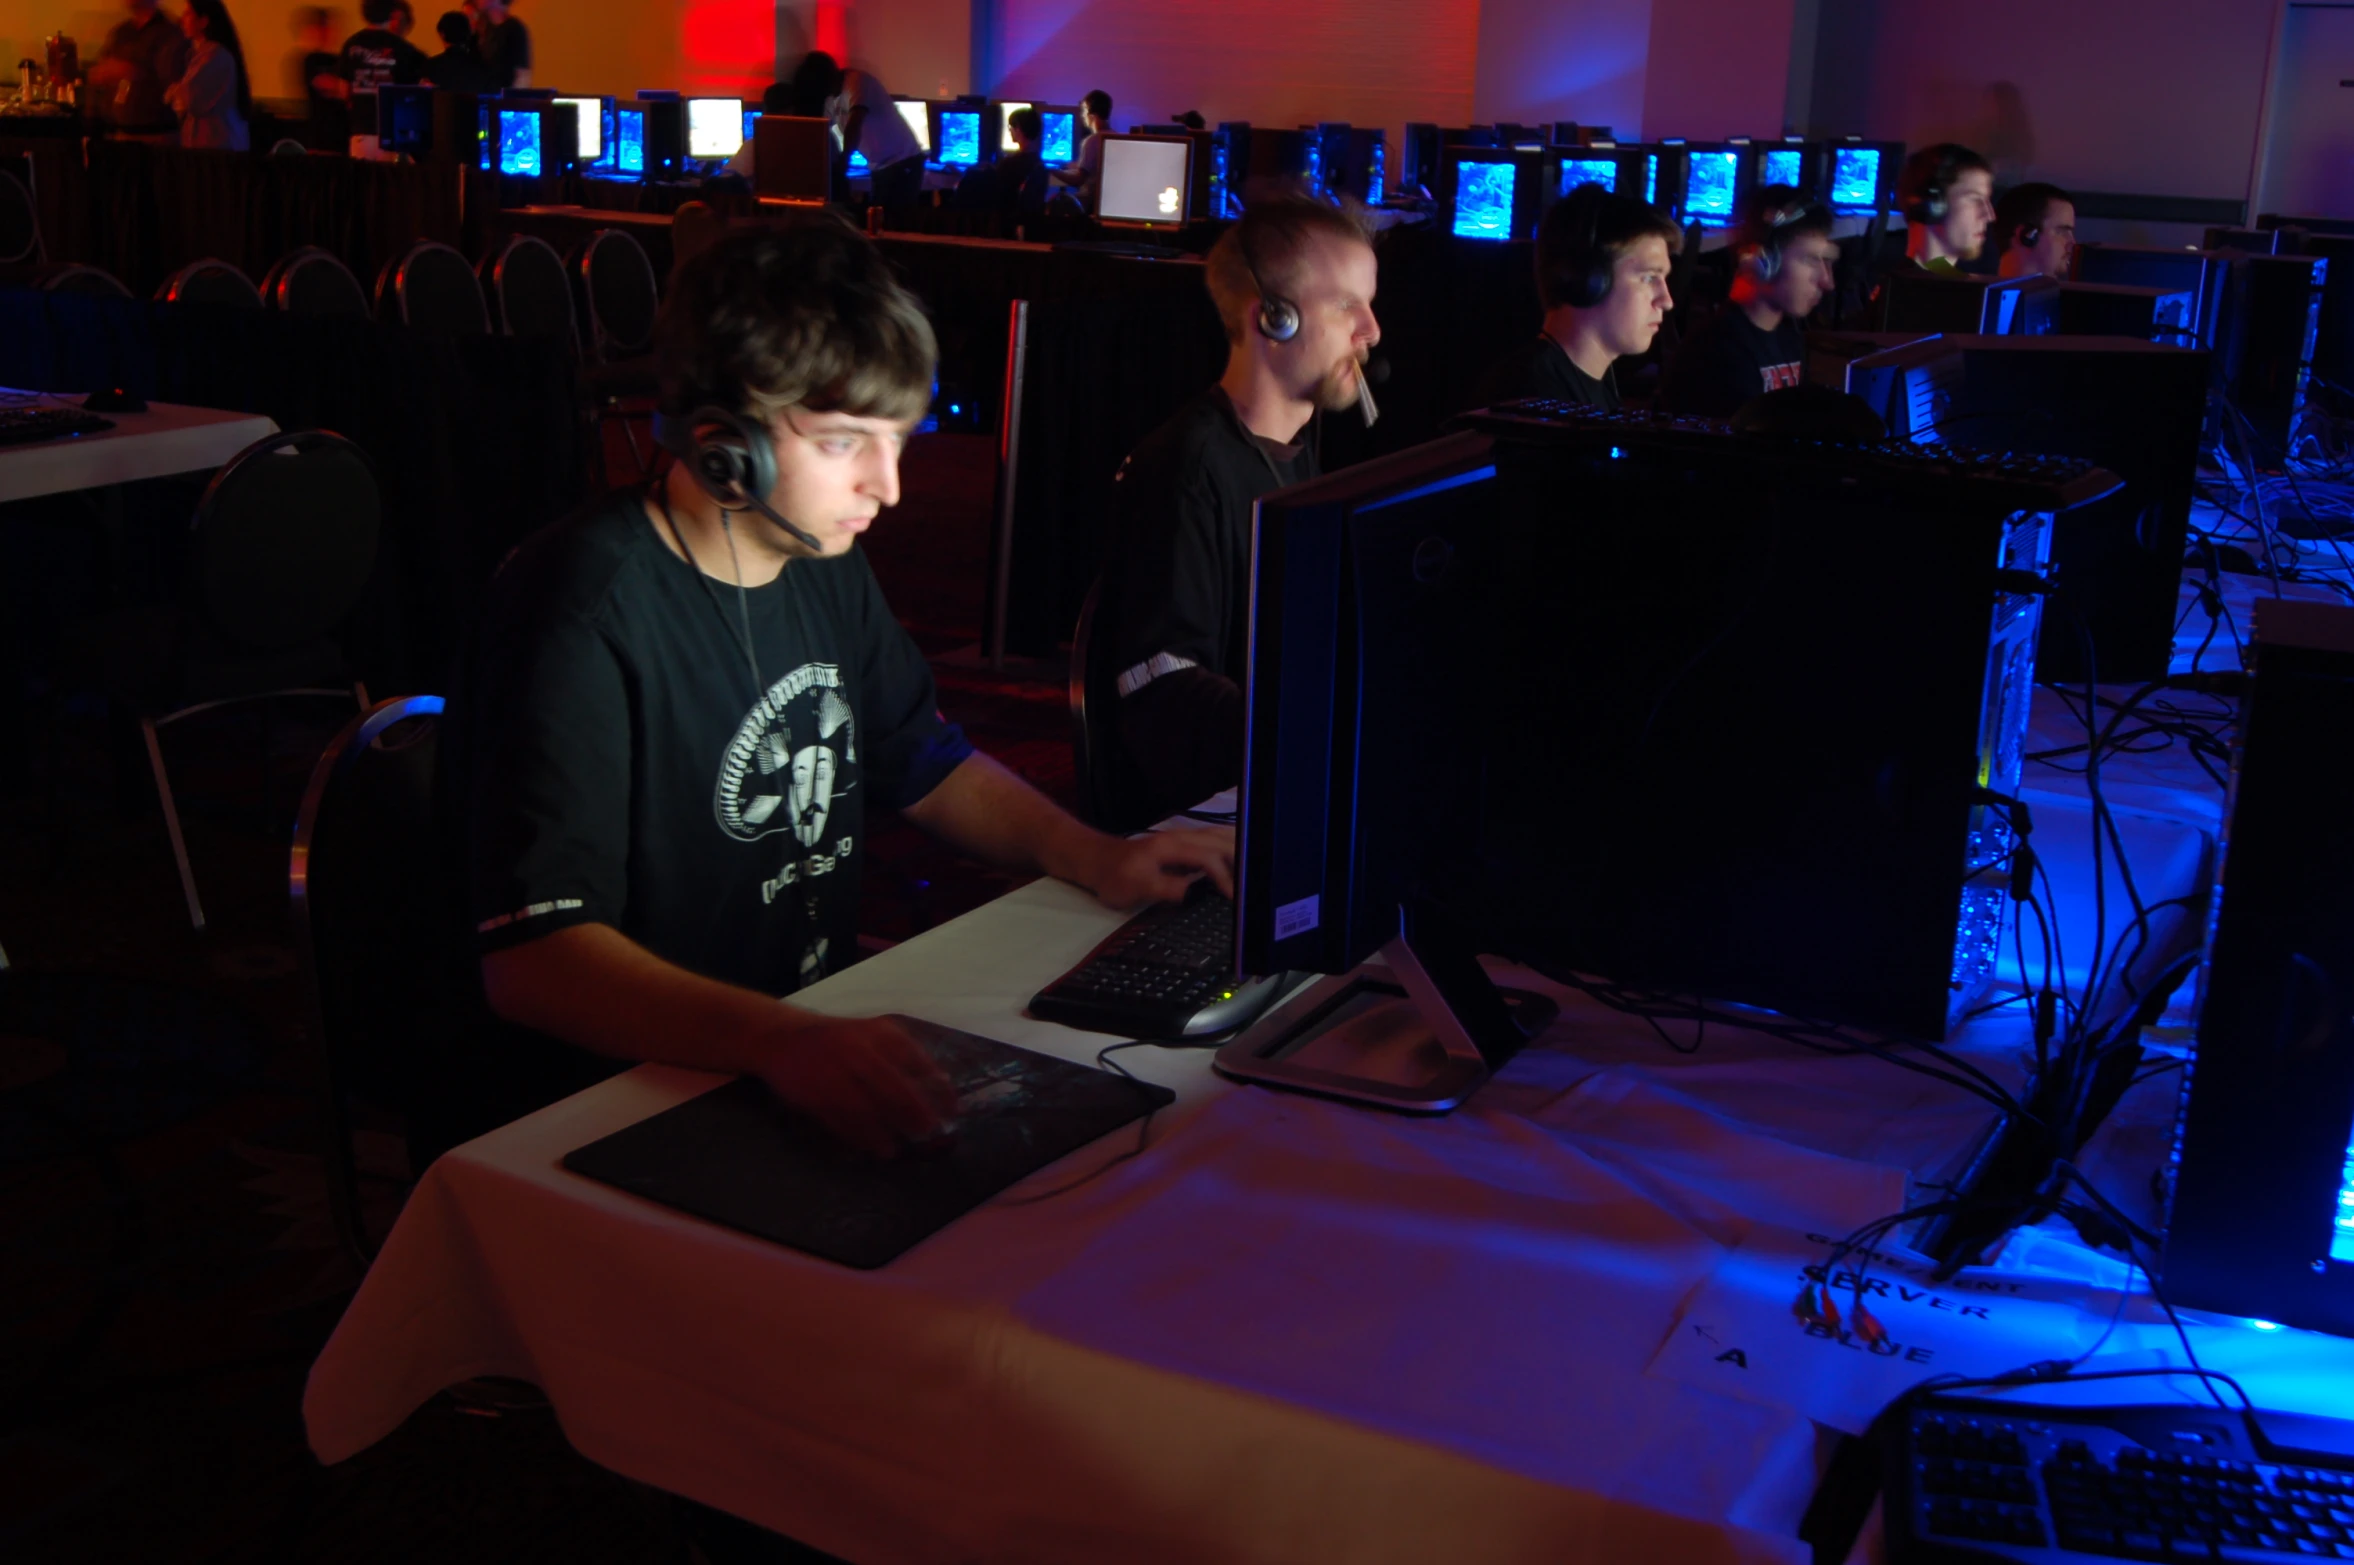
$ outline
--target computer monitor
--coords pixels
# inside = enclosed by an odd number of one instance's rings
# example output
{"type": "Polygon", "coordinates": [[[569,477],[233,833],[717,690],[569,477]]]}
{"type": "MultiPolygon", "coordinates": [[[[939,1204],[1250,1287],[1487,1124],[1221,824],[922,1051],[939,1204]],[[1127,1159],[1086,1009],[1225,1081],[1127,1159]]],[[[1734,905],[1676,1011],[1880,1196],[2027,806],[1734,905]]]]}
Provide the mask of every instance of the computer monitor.
{"type": "Polygon", "coordinates": [[[2170,293],[2190,293],[2198,302],[2193,328],[2199,346],[2215,347],[2231,253],[2089,242],[2078,244],[2072,270],[2077,281],[2157,288],[2170,293]]]}
{"type": "MultiPolygon", "coordinates": [[[[1475,1047],[1446,1046],[1456,1102],[1517,1039],[1475,953],[1671,995],[1711,997],[1915,1037],[1943,1037],[1985,988],[2008,911],[2010,824],[1984,793],[2016,790],[2029,713],[2039,596],[2009,586],[2005,572],[2038,570],[2052,513],[2111,482],[2075,464],[2024,464],[1997,476],[1940,458],[1737,436],[1720,424],[1519,403],[1438,440],[1261,498],[1252,534],[1244,777],[1238,819],[1238,953],[1243,971],[1348,974],[1377,951],[1433,1028],[1475,1047]],[[1663,525],[1689,552],[1675,573],[1651,566],[1663,525]],[[1718,764],[1727,752],[1771,759],[1729,783],[1718,764]]],[[[1363,985],[1294,1002],[1220,1053],[1221,1071],[1323,1091],[1297,1035],[1304,1014],[1376,1003],[1363,985]]],[[[1394,1107],[1445,1108],[1439,1092],[1394,1107]]]]}
{"type": "Polygon", "coordinates": [[[1443,152],[1447,231],[1455,237],[1480,241],[1506,241],[1532,238],[1541,201],[1542,155],[1505,148],[1451,147],[1443,152]]]}
{"type": "Polygon", "coordinates": [[[1890,175],[1883,165],[1885,150],[1876,144],[1840,143],[1831,148],[1829,204],[1837,211],[1844,213],[1876,213],[1882,209],[1882,194],[1890,175]]]}
{"type": "Polygon", "coordinates": [[[1555,199],[1565,199],[1576,189],[1588,184],[1598,184],[1606,191],[1616,192],[1620,174],[1619,159],[1598,149],[1582,149],[1555,159],[1555,199]]]}
{"type": "Polygon", "coordinates": [[[994,149],[984,135],[985,105],[955,102],[938,106],[935,116],[937,127],[932,160],[943,167],[970,168],[994,157],[994,149]]]}
{"type": "Polygon", "coordinates": [[[1845,389],[1869,402],[1896,439],[1982,450],[2038,453],[2091,461],[2123,481],[2115,492],[2058,518],[2051,551],[2052,581],[2038,676],[2052,681],[2149,681],[2168,677],[2209,378],[2206,353],[2119,337],[1959,335],[1943,335],[1852,360],[1845,389]]]}
{"type": "Polygon", "coordinates": [[[1103,166],[1096,216],[1107,225],[1179,227],[1192,218],[1194,144],[1191,138],[1130,135],[1107,135],[1103,142],[1103,166]]]}
{"type": "Polygon", "coordinates": [[[594,167],[605,161],[607,145],[611,138],[615,105],[611,97],[560,97],[555,102],[573,109],[577,116],[576,141],[579,159],[586,166],[594,167]]]}
{"type": "Polygon", "coordinates": [[[755,197],[764,205],[821,207],[830,199],[833,145],[830,120],[825,118],[765,115],[759,118],[755,128],[753,181],[755,197]]]}
{"type": "Polygon", "coordinates": [[[2038,336],[2051,335],[2059,329],[2060,285],[2057,280],[2037,273],[2015,278],[1990,280],[1986,287],[1979,328],[1981,334],[2038,336]]]}
{"type": "Polygon", "coordinates": [[[2344,809],[2345,778],[2354,770],[2354,608],[2260,597],[2255,606],[2251,686],[2241,718],[2222,868],[2194,1054],[2182,1072],[2161,1274],[2169,1303],[2280,1325],[2354,1335],[2354,1026],[2345,997],[2354,993],[2354,920],[2344,888],[2354,883],[2354,813],[2344,809]]]}
{"type": "Polygon", "coordinates": [[[2019,334],[2048,335],[2056,328],[2060,305],[2057,281],[2038,275],[2008,279],[1896,269],[1882,278],[1883,329],[1891,331],[1962,333],[1993,336],[2019,334]]]}
{"type": "Polygon", "coordinates": [[[1015,152],[1017,148],[1012,136],[1010,121],[1014,112],[1035,106],[1028,100],[1001,100],[990,103],[987,107],[988,122],[993,131],[994,143],[1001,155],[1015,152]]]}
{"type": "Polygon", "coordinates": [[[1715,227],[1728,226],[1738,220],[1751,149],[1730,143],[1702,144],[1686,143],[1683,149],[1685,180],[1679,210],[1685,220],[1715,227]]]}
{"type": "Polygon", "coordinates": [[[687,137],[686,155],[693,160],[704,162],[721,162],[733,157],[741,149],[745,136],[745,114],[741,100],[731,98],[689,98],[685,100],[687,137]]]}
{"type": "Polygon", "coordinates": [[[2198,309],[2194,293],[2120,284],[2064,282],[2059,285],[2057,332],[2080,336],[2122,336],[2163,343],[2184,344],[2197,340],[2192,325],[2198,309]]]}
{"type": "Polygon", "coordinates": [[[1078,106],[1037,105],[1041,118],[1040,160],[1050,168],[1067,166],[1075,162],[1084,139],[1083,121],[1078,106]]]}
{"type": "Polygon", "coordinates": [[[1806,191],[1810,183],[1806,166],[1806,152],[1804,146],[1785,144],[1768,144],[1757,149],[1757,184],[1761,186],[1787,186],[1806,191]]]}
{"type": "Polygon", "coordinates": [[[933,105],[926,100],[899,98],[894,100],[894,107],[924,152],[928,155],[932,147],[931,121],[933,105]]]}
{"type": "Polygon", "coordinates": [[[2330,261],[2318,255],[2277,255],[2227,251],[2214,253],[2229,256],[2224,301],[2216,337],[2216,366],[2221,389],[2229,404],[2226,416],[2238,419],[2253,442],[2253,460],[2272,467],[2285,458],[2306,400],[2330,261]]]}
{"type": "Polygon", "coordinates": [[[428,86],[402,86],[386,83],[377,89],[378,144],[382,150],[421,158],[434,149],[434,90],[428,86]]]}

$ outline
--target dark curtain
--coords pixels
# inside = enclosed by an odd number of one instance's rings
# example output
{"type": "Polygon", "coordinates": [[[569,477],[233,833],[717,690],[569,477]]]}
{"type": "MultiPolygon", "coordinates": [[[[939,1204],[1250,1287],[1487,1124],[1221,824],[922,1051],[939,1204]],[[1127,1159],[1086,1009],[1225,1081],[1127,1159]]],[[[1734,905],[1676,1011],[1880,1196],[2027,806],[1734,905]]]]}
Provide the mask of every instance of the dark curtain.
{"type": "Polygon", "coordinates": [[[283,429],[324,428],[350,438],[370,456],[386,499],[386,527],[375,579],[350,629],[353,656],[376,694],[443,689],[485,581],[513,544],[585,499],[588,447],[575,365],[553,344],[510,338],[455,338],[371,323],[6,290],[0,292],[0,384],[69,392],[122,384],[153,399],[268,415],[283,429]]]}
{"type": "Polygon", "coordinates": [[[1197,287],[1190,294],[1033,300],[1029,320],[1021,437],[1012,517],[1011,564],[1006,615],[1008,649],[1023,655],[1050,656],[1072,633],[1082,601],[1099,567],[1113,476],[1129,451],[1184,402],[1217,379],[1227,358],[1223,331],[1206,293],[1197,287]]]}

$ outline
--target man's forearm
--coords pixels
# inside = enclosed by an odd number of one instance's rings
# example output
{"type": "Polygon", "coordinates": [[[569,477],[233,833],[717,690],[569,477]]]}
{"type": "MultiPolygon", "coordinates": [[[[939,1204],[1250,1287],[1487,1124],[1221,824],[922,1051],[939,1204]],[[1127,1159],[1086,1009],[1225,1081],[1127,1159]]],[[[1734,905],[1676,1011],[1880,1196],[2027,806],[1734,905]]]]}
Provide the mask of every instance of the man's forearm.
{"type": "Polygon", "coordinates": [[[1091,890],[1098,889],[1106,849],[1119,841],[1088,827],[989,756],[975,752],[924,799],[904,812],[918,826],[961,852],[998,867],[1049,875],[1091,890]]]}
{"type": "Polygon", "coordinates": [[[756,1071],[765,1047],[754,1040],[772,1040],[780,1018],[808,1014],[764,994],[687,971],[654,955],[608,924],[571,926],[527,943],[491,953],[482,960],[482,977],[491,1007],[500,1017],[607,1057],[726,1072],[756,1071]]]}

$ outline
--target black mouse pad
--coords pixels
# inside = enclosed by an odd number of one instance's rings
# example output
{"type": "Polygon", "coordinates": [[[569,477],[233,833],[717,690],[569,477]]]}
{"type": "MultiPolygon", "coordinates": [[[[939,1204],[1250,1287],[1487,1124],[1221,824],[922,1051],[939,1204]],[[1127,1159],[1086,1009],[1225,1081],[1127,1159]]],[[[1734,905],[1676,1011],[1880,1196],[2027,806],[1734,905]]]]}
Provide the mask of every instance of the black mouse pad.
{"type": "Polygon", "coordinates": [[[1170,1090],[951,1029],[895,1016],[930,1050],[956,1084],[962,1101],[956,1130],[944,1144],[880,1161],[843,1145],[805,1116],[783,1106],[757,1078],[744,1077],[578,1149],[562,1159],[568,1170],[703,1218],[854,1268],[875,1269],[1034,1171],[1174,1101],[1170,1090]]]}

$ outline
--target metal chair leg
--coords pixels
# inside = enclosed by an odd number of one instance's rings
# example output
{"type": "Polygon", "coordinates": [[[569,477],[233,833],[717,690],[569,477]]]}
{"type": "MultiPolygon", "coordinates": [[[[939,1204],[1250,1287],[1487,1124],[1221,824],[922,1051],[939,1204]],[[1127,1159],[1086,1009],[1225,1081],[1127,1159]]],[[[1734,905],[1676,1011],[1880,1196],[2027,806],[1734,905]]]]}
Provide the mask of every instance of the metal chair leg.
{"type": "Polygon", "coordinates": [[[180,821],[161,752],[158,731],[152,720],[143,715],[139,720],[193,927],[201,932],[206,926],[180,821]]]}

